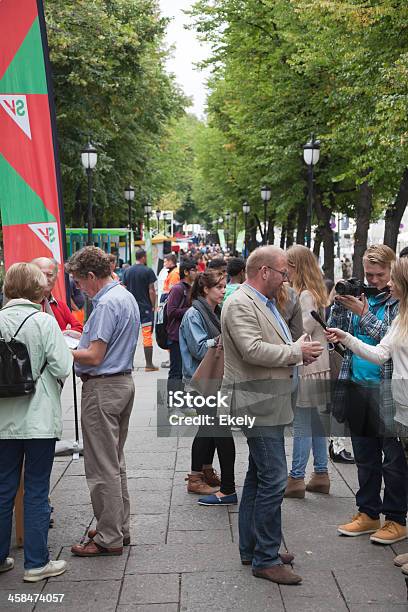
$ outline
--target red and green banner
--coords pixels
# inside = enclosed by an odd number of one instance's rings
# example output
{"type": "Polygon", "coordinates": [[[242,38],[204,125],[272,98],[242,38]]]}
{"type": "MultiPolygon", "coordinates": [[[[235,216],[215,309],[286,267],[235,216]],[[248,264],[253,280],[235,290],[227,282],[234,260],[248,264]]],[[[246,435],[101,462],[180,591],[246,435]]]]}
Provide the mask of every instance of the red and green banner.
{"type": "Polygon", "coordinates": [[[61,222],[61,200],[57,157],[55,125],[47,45],[42,0],[0,0],[0,201],[6,268],[15,262],[28,261],[36,257],[43,256],[54,258],[60,267],[55,293],[56,297],[65,299],[63,263],[63,226],[61,222]]]}

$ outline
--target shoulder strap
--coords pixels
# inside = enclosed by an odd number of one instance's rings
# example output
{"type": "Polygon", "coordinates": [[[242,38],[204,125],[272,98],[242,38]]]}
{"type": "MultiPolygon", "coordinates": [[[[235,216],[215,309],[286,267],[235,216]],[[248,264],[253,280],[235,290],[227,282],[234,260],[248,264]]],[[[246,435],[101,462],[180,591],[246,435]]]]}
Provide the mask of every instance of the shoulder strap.
{"type": "Polygon", "coordinates": [[[35,315],[39,311],[35,311],[26,317],[20,325],[14,335],[13,338],[15,338],[28,319],[35,315]]]}
{"type": "Polygon", "coordinates": [[[187,297],[187,289],[185,288],[183,288],[183,293],[182,298],[178,306],[178,308],[181,308],[183,303],[187,297]]]}
{"type": "MultiPolygon", "coordinates": [[[[27,320],[39,312],[37,311],[35,311],[27,316],[20,325],[14,335],[13,338],[14,339],[20,331],[22,327],[23,327],[27,320]]],[[[46,360],[42,367],[40,371],[40,376],[42,375],[44,371],[48,364],[46,360]]],[[[1,334],[0,332],[0,337],[2,337],[1,334]]]]}

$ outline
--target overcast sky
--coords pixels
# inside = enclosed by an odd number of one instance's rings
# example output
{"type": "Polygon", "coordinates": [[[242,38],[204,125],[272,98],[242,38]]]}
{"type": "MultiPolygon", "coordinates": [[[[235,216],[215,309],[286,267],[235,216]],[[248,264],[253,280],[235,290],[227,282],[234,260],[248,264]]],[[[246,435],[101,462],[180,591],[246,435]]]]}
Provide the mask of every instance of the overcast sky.
{"type": "Polygon", "coordinates": [[[167,36],[167,41],[168,45],[175,45],[172,58],[168,63],[168,70],[176,75],[178,83],[180,84],[187,95],[193,98],[193,106],[190,110],[200,117],[204,114],[206,95],[205,82],[208,72],[198,71],[194,66],[195,63],[209,56],[209,50],[199,42],[194,32],[185,30],[183,26],[189,23],[189,18],[182,11],[190,8],[194,0],[160,0],[161,9],[164,16],[172,18],[172,20],[168,27],[167,36]]]}

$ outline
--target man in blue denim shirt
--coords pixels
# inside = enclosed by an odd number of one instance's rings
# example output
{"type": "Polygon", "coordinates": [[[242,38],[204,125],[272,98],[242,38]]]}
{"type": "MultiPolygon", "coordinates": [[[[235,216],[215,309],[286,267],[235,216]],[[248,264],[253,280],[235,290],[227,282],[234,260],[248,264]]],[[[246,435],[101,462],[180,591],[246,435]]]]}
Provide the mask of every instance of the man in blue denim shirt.
{"type": "Polygon", "coordinates": [[[130,543],[129,531],[130,509],[124,449],[134,397],[134,385],[131,373],[140,324],[139,308],[133,296],[117,281],[112,281],[109,257],[99,248],[89,246],[74,254],[67,264],[67,268],[83,292],[93,299],[93,310],[86,324],[77,350],[73,351],[76,373],[83,380],[81,410],[81,419],[84,444],[85,470],[95,516],[97,520],[96,528],[88,533],[90,539],[86,544],[73,546],[71,550],[77,556],[91,557],[123,554],[123,546],[130,543]]]}

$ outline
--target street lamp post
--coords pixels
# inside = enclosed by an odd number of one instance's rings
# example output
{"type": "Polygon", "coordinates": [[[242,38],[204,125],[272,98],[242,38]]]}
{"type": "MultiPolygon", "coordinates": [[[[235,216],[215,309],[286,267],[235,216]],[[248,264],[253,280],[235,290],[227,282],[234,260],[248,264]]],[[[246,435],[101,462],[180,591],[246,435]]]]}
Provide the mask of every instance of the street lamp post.
{"type": "Polygon", "coordinates": [[[238,213],[236,212],[233,213],[234,222],[234,226],[233,245],[233,254],[235,257],[236,248],[237,230],[237,221],[238,213]]]}
{"type": "Polygon", "coordinates": [[[315,139],[314,133],[312,134],[310,140],[303,146],[304,156],[304,160],[308,167],[308,204],[307,215],[306,238],[306,245],[309,249],[311,246],[311,231],[314,196],[313,192],[314,176],[314,166],[318,163],[320,156],[320,141],[315,139]]]}
{"type": "Polygon", "coordinates": [[[152,207],[150,203],[148,203],[144,205],[144,211],[146,216],[147,226],[147,230],[150,234],[150,218],[152,210],[152,207]]]}
{"type": "Polygon", "coordinates": [[[167,237],[168,225],[168,223],[167,223],[170,219],[169,215],[167,212],[163,212],[164,226],[164,233],[167,237]]]}
{"type": "Polygon", "coordinates": [[[263,245],[266,245],[268,240],[267,216],[267,210],[269,200],[270,202],[271,196],[271,190],[269,186],[268,185],[264,185],[261,189],[261,197],[263,201],[264,207],[264,226],[263,241],[263,245]]]}
{"type": "Polygon", "coordinates": [[[229,231],[229,224],[231,216],[231,214],[228,210],[225,214],[226,224],[226,241],[227,247],[228,249],[229,231]]]}
{"type": "Polygon", "coordinates": [[[341,257],[341,253],[340,236],[340,228],[341,220],[340,213],[338,213],[337,218],[337,256],[340,262],[341,257]]]}
{"type": "Polygon", "coordinates": [[[243,204],[242,208],[244,215],[244,256],[246,259],[248,253],[247,246],[247,221],[248,215],[250,211],[250,206],[246,200],[243,204]]]}
{"type": "Polygon", "coordinates": [[[130,265],[132,265],[132,244],[131,246],[132,238],[132,204],[134,200],[135,196],[135,191],[133,186],[129,185],[124,191],[125,198],[128,203],[128,215],[129,237],[129,257],[130,265]]]}
{"type": "Polygon", "coordinates": [[[158,235],[160,232],[160,222],[161,210],[159,209],[157,209],[155,215],[156,213],[157,223],[157,229],[158,235]]]}
{"type": "Polygon", "coordinates": [[[87,175],[88,183],[88,233],[87,244],[92,246],[93,242],[92,236],[93,232],[93,221],[92,198],[92,172],[95,167],[97,163],[97,152],[94,146],[89,141],[86,147],[82,150],[81,155],[81,161],[87,175]]]}

